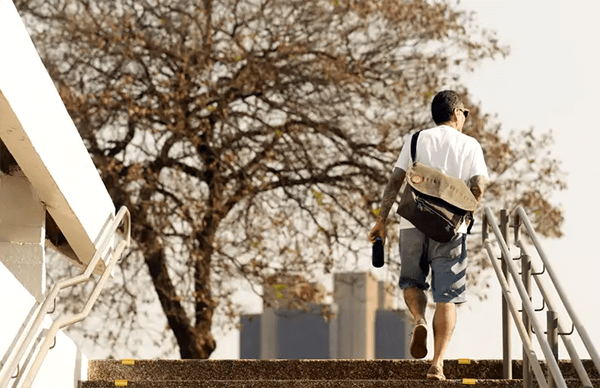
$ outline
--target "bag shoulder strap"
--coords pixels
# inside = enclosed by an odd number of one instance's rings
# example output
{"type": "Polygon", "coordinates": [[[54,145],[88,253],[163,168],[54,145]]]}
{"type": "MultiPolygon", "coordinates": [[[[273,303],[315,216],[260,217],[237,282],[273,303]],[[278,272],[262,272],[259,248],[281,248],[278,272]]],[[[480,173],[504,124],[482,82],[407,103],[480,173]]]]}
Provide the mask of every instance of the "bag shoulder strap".
{"type": "Polygon", "coordinates": [[[417,161],[416,160],[417,143],[419,135],[421,131],[419,131],[414,134],[413,135],[411,139],[411,157],[413,162],[417,161]]]}

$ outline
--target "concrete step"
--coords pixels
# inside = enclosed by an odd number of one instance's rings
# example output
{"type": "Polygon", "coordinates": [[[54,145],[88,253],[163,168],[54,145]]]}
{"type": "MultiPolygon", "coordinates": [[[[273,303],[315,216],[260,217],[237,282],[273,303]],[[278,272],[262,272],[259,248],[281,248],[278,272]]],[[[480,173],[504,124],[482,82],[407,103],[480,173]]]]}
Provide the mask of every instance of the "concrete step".
{"type": "MultiPolygon", "coordinates": [[[[90,360],[88,370],[88,380],[166,381],[206,381],[241,380],[245,381],[258,380],[420,380],[424,378],[429,367],[429,361],[423,360],[360,360],[336,359],[334,360],[135,360],[133,365],[127,365],[118,360],[90,360]]],[[[502,379],[502,360],[470,360],[468,365],[461,363],[457,360],[445,360],[444,373],[449,380],[459,380],[465,378],[485,379],[502,379]]],[[[565,379],[579,379],[570,361],[561,361],[560,366],[565,379]]],[[[583,360],[584,365],[591,379],[600,379],[600,375],[590,360],[583,360]]],[[[516,359],[513,363],[513,379],[522,379],[522,362],[516,359]]]]}
{"type": "MultiPolygon", "coordinates": [[[[241,381],[237,380],[185,381],[127,381],[126,387],[131,388],[413,388],[466,387],[523,388],[523,380],[506,380],[490,379],[470,381],[458,380],[434,381],[421,379],[419,380],[293,380],[255,380],[241,381]]],[[[116,386],[115,381],[87,381],[80,383],[79,388],[111,388],[116,386]]],[[[570,379],[566,380],[568,388],[581,388],[581,381],[570,379]]],[[[600,380],[593,380],[593,388],[600,387],[600,380]]],[[[534,380],[533,387],[538,388],[538,384],[534,380]]]]}

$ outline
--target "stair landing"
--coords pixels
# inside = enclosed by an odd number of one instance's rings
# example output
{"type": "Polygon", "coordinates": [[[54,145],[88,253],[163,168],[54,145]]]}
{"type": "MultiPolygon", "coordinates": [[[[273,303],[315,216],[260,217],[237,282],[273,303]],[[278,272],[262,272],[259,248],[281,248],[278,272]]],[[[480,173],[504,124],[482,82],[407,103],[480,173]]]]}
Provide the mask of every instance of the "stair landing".
{"type": "MultiPolygon", "coordinates": [[[[513,380],[502,380],[502,360],[469,360],[468,364],[454,360],[445,360],[444,372],[448,380],[441,382],[424,379],[430,362],[422,360],[341,360],[135,360],[132,365],[116,360],[93,360],[89,362],[88,381],[80,381],[79,388],[98,388],[122,386],[137,388],[230,388],[234,387],[253,388],[381,388],[474,386],[479,387],[522,387],[522,361],[513,361],[513,380]]],[[[569,387],[578,388],[582,386],[571,363],[567,361],[561,361],[560,366],[569,387]]],[[[600,387],[600,376],[590,360],[584,360],[584,365],[595,387],[600,387]]],[[[534,380],[534,387],[538,386],[534,380]]]]}

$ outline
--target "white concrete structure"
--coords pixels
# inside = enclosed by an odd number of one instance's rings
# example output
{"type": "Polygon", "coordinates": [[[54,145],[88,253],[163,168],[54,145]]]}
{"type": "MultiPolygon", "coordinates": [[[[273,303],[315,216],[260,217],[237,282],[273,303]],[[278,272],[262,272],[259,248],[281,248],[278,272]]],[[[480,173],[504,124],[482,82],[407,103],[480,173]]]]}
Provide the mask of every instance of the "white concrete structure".
{"type": "MultiPolygon", "coordinates": [[[[12,0],[0,0],[0,138],[20,168],[14,171],[0,173],[0,358],[0,367],[5,364],[8,356],[7,352],[36,301],[41,301],[47,291],[45,280],[46,265],[44,252],[46,211],[50,214],[67,240],[80,264],[88,263],[94,255],[101,235],[108,222],[114,218],[115,207],[49,75],[44,67],[15,7],[12,0]]],[[[48,354],[32,386],[43,388],[59,388],[76,387],[78,380],[85,377],[88,362],[75,345],[64,333],[58,332],[56,345],[48,354]]],[[[101,260],[96,268],[97,273],[105,268],[101,260]]],[[[52,323],[48,316],[44,322],[45,328],[52,323]]]]}
{"type": "Polygon", "coordinates": [[[21,20],[11,0],[0,0],[0,136],[25,174],[81,261],[87,264],[95,252],[95,240],[109,219],[114,216],[115,210],[111,199],[50,77],[45,69],[21,20]]]}
{"type": "Polygon", "coordinates": [[[375,314],[380,301],[378,293],[379,289],[378,282],[370,272],[360,273],[342,273],[334,275],[334,300],[339,309],[339,320],[345,324],[338,326],[338,357],[346,359],[375,359],[375,314]]]}
{"type": "MultiPolygon", "coordinates": [[[[61,331],[56,337],[56,346],[48,354],[32,386],[36,388],[62,388],[77,387],[78,380],[85,380],[87,375],[87,359],[76,346],[74,342],[61,331]]],[[[6,352],[30,311],[35,301],[33,297],[1,262],[0,265],[0,309],[1,313],[0,324],[0,356],[4,356],[6,352]]],[[[52,322],[50,318],[46,318],[43,327],[48,328],[52,322]]]]}

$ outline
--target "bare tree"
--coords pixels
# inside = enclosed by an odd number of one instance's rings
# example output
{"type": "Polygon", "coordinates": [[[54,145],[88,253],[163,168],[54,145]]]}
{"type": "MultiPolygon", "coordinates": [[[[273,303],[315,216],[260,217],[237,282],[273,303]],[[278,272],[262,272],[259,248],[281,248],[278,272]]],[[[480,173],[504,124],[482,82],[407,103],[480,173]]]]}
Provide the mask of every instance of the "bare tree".
{"type": "MultiPolygon", "coordinates": [[[[439,1],[357,0],[93,0],[17,0],[17,6],[30,29],[34,41],[117,207],[125,204],[132,212],[134,248],[121,264],[119,285],[104,295],[105,313],[122,323],[102,341],[123,341],[119,330],[139,330],[142,326],[132,323],[149,285],[139,283],[141,271],[147,271],[182,358],[208,358],[216,346],[211,330],[214,312],[219,303],[232,320],[236,315],[230,298],[236,287],[232,279],[244,279],[254,287],[277,273],[302,273],[308,277],[350,267],[368,254],[367,234],[373,222],[382,190],[408,132],[432,126],[429,110],[432,95],[444,87],[461,91],[471,112],[464,131],[481,142],[493,182],[483,201],[510,209],[523,204],[533,215],[534,224],[545,236],[561,236],[562,212],[548,201],[551,192],[565,187],[558,164],[546,151],[553,138],[528,131],[506,135],[497,120],[481,112],[461,86],[459,74],[475,68],[483,59],[507,55],[507,48],[500,46],[493,33],[476,27],[473,16],[439,1]]],[[[486,268],[482,258],[474,261],[475,268],[486,268]]]]}

